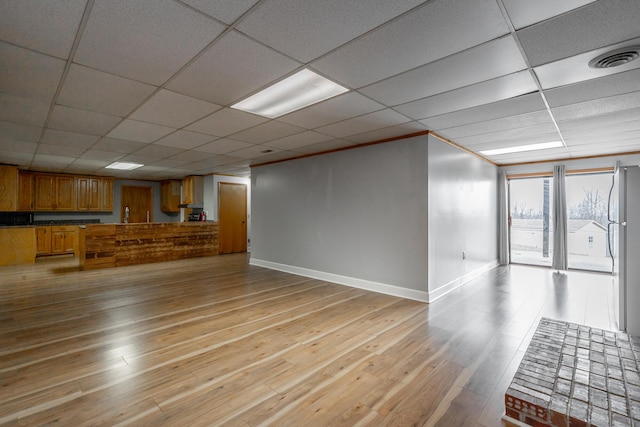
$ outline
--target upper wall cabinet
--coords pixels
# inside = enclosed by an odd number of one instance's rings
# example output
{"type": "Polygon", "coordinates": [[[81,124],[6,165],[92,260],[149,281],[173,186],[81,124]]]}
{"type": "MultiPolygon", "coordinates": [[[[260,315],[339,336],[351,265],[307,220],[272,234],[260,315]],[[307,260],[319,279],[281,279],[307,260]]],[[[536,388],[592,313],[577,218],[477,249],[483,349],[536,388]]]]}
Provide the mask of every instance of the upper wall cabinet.
{"type": "Polygon", "coordinates": [[[114,178],[103,177],[101,178],[102,182],[102,194],[101,198],[102,206],[102,211],[110,212],[113,211],[114,197],[114,178]]]}
{"type": "Polygon", "coordinates": [[[204,178],[201,176],[186,176],[182,181],[182,204],[203,204],[203,190],[204,178]]]}
{"type": "Polygon", "coordinates": [[[18,202],[17,211],[34,211],[34,173],[30,172],[18,171],[18,202]]]}
{"type": "Polygon", "coordinates": [[[0,165],[0,211],[17,211],[18,187],[18,169],[14,166],[10,166],[0,165]]]}
{"type": "Polygon", "coordinates": [[[75,211],[75,180],[73,176],[61,175],[35,174],[35,211],[75,211]]]}
{"type": "Polygon", "coordinates": [[[181,180],[166,180],[161,183],[161,212],[174,213],[180,212],[179,204],[181,203],[180,198],[181,180]]]}
{"type": "Polygon", "coordinates": [[[77,204],[76,210],[81,211],[102,211],[102,182],[100,178],[90,177],[76,177],[76,200],[77,204]]]}

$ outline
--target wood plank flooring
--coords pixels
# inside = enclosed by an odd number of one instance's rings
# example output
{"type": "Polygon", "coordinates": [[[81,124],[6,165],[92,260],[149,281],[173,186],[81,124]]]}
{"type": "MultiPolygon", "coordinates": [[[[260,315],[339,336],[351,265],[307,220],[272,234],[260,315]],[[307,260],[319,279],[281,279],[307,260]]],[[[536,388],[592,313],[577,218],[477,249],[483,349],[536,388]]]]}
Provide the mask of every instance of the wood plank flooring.
{"type": "Polygon", "coordinates": [[[573,272],[559,274],[547,269],[521,266],[498,267],[430,305],[251,266],[247,254],[240,254],[80,272],[71,258],[39,260],[35,265],[0,268],[0,426],[63,425],[224,426],[500,426],[504,394],[540,317],[545,316],[607,329],[615,329],[611,276],[573,272]]]}

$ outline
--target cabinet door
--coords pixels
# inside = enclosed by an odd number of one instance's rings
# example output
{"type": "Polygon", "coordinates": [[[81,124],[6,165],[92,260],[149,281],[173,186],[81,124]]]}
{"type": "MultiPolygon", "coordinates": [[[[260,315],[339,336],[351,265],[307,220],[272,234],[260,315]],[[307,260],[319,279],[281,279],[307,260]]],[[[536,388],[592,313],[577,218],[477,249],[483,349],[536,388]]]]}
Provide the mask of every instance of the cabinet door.
{"type": "Polygon", "coordinates": [[[101,189],[101,180],[97,178],[79,177],[76,180],[76,210],[81,211],[101,211],[101,201],[100,197],[101,189]]]}
{"type": "Polygon", "coordinates": [[[103,211],[113,211],[113,207],[114,195],[113,196],[114,178],[102,178],[101,209],[103,211]]]}
{"type": "Polygon", "coordinates": [[[34,210],[34,174],[27,172],[18,172],[18,205],[17,209],[20,211],[30,211],[34,210]]]}
{"type": "Polygon", "coordinates": [[[188,204],[193,203],[194,179],[191,175],[190,177],[185,177],[182,181],[182,204],[188,204]]]}
{"type": "Polygon", "coordinates": [[[18,179],[18,171],[17,167],[0,165],[0,211],[16,211],[17,205],[18,179]]]}
{"type": "Polygon", "coordinates": [[[161,182],[161,210],[164,212],[171,212],[176,213],[180,211],[179,205],[180,203],[180,186],[181,184],[179,180],[169,180],[161,182]]]}
{"type": "Polygon", "coordinates": [[[36,255],[43,255],[51,253],[51,242],[52,244],[51,235],[51,227],[47,226],[40,226],[35,228],[36,234],[36,255]]]}
{"type": "Polygon", "coordinates": [[[56,179],[55,175],[35,175],[35,210],[42,210],[49,211],[54,210],[56,190],[56,179]]]}
{"type": "Polygon", "coordinates": [[[56,211],[57,210],[71,211],[75,210],[75,180],[73,176],[56,176],[57,192],[57,198],[55,206],[56,211]]]}
{"type": "Polygon", "coordinates": [[[76,227],[70,226],[51,226],[51,254],[75,253],[76,227]]]}

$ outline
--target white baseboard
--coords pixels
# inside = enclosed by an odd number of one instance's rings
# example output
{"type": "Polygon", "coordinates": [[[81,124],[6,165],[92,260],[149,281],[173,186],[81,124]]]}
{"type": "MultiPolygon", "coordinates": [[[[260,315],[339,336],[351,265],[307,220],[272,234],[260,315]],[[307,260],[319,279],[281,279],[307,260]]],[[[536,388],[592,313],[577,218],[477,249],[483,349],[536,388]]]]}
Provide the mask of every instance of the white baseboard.
{"type": "Polygon", "coordinates": [[[345,276],[299,267],[252,258],[249,264],[316,279],[380,293],[423,302],[428,302],[428,292],[409,289],[387,284],[376,282],[345,276]]]}
{"type": "Polygon", "coordinates": [[[477,269],[451,281],[448,283],[436,289],[428,292],[428,302],[432,302],[442,297],[452,291],[460,287],[484,273],[500,265],[497,259],[477,269]]]}

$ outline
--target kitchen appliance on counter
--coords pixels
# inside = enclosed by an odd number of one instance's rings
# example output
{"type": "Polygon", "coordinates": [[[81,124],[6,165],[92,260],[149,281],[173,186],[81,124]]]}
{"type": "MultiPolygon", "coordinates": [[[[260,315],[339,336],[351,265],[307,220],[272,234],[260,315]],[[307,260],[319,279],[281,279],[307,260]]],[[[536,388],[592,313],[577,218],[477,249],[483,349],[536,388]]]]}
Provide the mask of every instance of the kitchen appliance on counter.
{"type": "Polygon", "coordinates": [[[206,221],[207,217],[207,213],[199,209],[199,212],[195,212],[196,210],[195,208],[193,213],[188,214],[187,220],[190,222],[202,221],[206,221]]]}
{"type": "Polygon", "coordinates": [[[29,226],[34,225],[34,216],[33,212],[0,212],[0,226],[29,226]]]}

